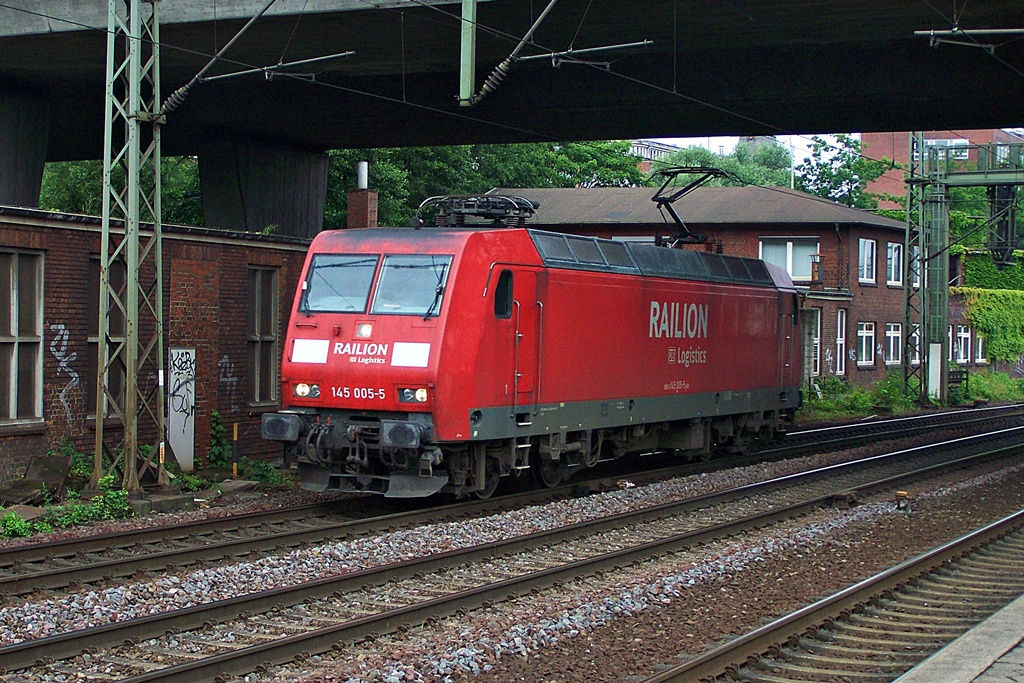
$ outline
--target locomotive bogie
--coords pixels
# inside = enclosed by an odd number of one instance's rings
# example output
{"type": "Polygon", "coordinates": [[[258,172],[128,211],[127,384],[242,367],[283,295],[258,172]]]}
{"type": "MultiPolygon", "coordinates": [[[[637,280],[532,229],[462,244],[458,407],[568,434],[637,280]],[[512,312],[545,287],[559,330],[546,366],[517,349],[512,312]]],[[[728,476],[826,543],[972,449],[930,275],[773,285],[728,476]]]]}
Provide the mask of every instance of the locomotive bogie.
{"type": "Polygon", "coordinates": [[[544,485],[553,486],[605,459],[640,451],[666,450],[702,460],[721,450],[744,452],[784,431],[799,404],[800,343],[795,290],[785,273],[773,272],[760,261],[519,229],[473,230],[369,230],[324,232],[314,240],[289,324],[282,369],[283,411],[264,416],[264,437],[281,441],[298,463],[302,485],[315,490],[354,488],[405,497],[437,493],[491,495],[499,479],[532,469],[544,485]]]}

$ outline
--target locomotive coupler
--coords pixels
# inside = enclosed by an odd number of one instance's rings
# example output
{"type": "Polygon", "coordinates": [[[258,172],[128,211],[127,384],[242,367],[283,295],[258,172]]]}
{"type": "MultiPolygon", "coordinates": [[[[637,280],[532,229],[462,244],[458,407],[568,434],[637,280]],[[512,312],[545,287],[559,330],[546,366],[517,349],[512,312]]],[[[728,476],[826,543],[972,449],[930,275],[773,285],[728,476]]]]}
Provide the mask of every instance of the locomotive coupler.
{"type": "Polygon", "coordinates": [[[429,477],[433,476],[432,468],[436,465],[440,464],[442,459],[442,454],[439,447],[434,446],[429,448],[424,449],[419,461],[419,475],[423,477],[429,477]]]}

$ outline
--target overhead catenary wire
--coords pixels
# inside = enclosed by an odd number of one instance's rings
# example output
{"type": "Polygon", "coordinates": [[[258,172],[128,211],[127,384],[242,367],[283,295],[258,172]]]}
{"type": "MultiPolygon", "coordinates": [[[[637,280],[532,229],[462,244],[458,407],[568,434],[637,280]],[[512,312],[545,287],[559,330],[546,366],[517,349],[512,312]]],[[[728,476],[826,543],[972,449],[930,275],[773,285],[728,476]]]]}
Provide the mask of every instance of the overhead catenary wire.
{"type": "MultiPolygon", "coordinates": [[[[597,68],[614,77],[623,79],[637,85],[679,98],[771,130],[778,135],[787,135],[799,138],[812,143],[812,138],[804,134],[794,132],[742,114],[720,106],[682,93],[674,88],[670,90],[656,84],[598,67],[580,60],[580,64],[597,68]]],[[[447,11],[424,0],[408,0],[412,3],[439,14],[457,23],[468,21],[459,15],[447,11]]],[[[472,23],[475,27],[496,37],[512,41],[519,41],[518,37],[482,23],[476,21],[472,23]]],[[[381,7],[372,0],[358,0],[377,9],[399,11],[393,8],[381,7]]],[[[551,49],[533,42],[528,42],[532,47],[552,53],[551,49]]],[[[826,149],[833,151],[841,151],[841,148],[826,141],[826,149]]],[[[876,159],[862,153],[863,158],[874,161],[891,163],[891,160],[876,159]]],[[[537,133],[540,139],[556,141],[556,138],[537,133]]],[[[505,124],[483,121],[491,125],[504,126],[505,124]]],[[[441,113],[451,114],[448,111],[437,110],[441,113]]]]}
{"type": "Polygon", "coordinates": [[[532,39],[534,33],[556,4],[558,0],[549,0],[548,4],[513,50],[511,54],[500,63],[485,80],[479,93],[470,99],[470,104],[476,104],[489,93],[494,91],[505,77],[521,51],[528,44],[533,44],[532,39]]]}
{"type": "Polygon", "coordinates": [[[165,101],[161,107],[160,114],[164,115],[173,111],[182,103],[190,90],[196,85],[202,81],[205,75],[220,59],[222,54],[231,48],[266,11],[273,5],[276,0],[268,0],[258,13],[251,18],[209,61],[193,78],[190,82],[174,91],[165,101]]]}
{"type": "MultiPolygon", "coordinates": [[[[962,7],[960,16],[955,15],[955,3],[954,6],[954,15],[952,19],[947,16],[932,3],[931,0],[919,0],[949,24],[952,28],[957,30],[977,47],[983,47],[983,45],[967,31],[961,29],[959,23],[966,5],[966,1],[962,7]]],[[[1000,57],[993,51],[986,50],[986,53],[998,62],[1009,69],[1017,75],[1024,78],[1024,71],[1016,67],[1000,57]]]]}

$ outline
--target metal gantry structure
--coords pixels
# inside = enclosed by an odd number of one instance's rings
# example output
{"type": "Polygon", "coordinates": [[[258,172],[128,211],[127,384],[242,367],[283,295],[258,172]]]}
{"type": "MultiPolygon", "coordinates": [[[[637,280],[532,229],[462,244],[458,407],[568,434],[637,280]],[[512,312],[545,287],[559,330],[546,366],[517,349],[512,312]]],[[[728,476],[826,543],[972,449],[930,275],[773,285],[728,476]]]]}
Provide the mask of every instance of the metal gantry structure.
{"type": "Polygon", "coordinates": [[[95,487],[101,478],[112,473],[120,476],[125,490],[138,492],[143,482],[165,484],[169,481],[163,466],[165,430],[163,320],[162,232],[160,202],[160,127],[164,120],[160,110],[159,35],[158,0],[123,0],[108,0],[108,9],[103,212],[99,270],[99,339],[97,355],[95,459],[91,485],[95,487]]]}
{"type": "Polygon", "coordinates": [[[986,241],[997,263],[1011,262],[1014,243],[1012,215],[1016,208],[1013,188],[1024,184],[1024,145],[1003,143],[959,146],[955,149],[969,157],[974,154],[977,164],[968,164],[952,155],[949,148],[928,146],[923,133],[911,133],[904,262],[904,331],[904,378],[909,389],[917,379],[922,402],[934,400],[944,403],[948,401],[949,353],[949,258],[951,245],[949,227],[950,187],[989,187],[990,206],[988,226],[994,225],[986,241]]]}

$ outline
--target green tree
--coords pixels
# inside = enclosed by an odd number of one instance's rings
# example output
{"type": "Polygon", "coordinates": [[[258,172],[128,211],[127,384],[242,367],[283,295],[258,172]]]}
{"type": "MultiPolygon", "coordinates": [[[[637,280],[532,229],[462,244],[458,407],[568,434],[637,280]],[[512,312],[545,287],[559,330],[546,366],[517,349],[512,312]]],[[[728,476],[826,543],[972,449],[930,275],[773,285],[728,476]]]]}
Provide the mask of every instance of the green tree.
{"type": "Polygon", "coordinates": [[[330,159],[324,228],[338,228],[346,224],[348,190],[355,185],[355,164],[362,160],[369,161],[369,185],[378,191],[378,221],[379,225],[406,226],[422,200],[435,195],[482,193],[497,187],[583,187],[640,185],[644,177],[637,167],[637,158],[629,154],[629,142],[597,142],[593,143],[550,143],[352,150],[337,150],[329,153],[330,159]]]}
{"type": "MultiPolygon", "coordinates": [[[[791,179],[791,169],[792,157],[788,149],[777,141],[757,143],[739,142],[732,153],[728,155],[719,155],[699,146],[688,147],[672,154],[661,164],[655,168],[677,166],[701,166],[717,168],[731,173],[735,177],[717,178],[708,181],[708,186],[729,186],[748,185],[789,187],[791,179]]],[[[676,178],[675,184],[683,184],[693,179],[689,176],[676,178]]],[[[657,177],[653,177],[650,184],[660,183],[657,177]]]]}
{"type": "MultiPolygon", "coordinates": [[[[40,192],[40,208],[45,210],[98,216],[102,214],[103,198],[103,166],[101,161],[84,161],[54,162],[45,165],[40,192]]],[[[203,225],[203,216],[197,160],[193,157],[166,157],[161,160],[161,205],[163,222],[190,225],[203,225]]],[[[112,180],[116,186],[124,183],[124,170],[119,165],[112,170],[112,180]]]]}
{"type": "Polygon", "coordinates": [[[835,143],[831,143],[818,136],[812,138],[811,156],[796,167],[798,189],[856,208],[877,208],[879,196],[866,191],[866,185],[896,165],[887,159],[875,160],[866,157],[862,154],[860,141],[846,134],[838,134],[835,143]]]}
{"type": "Polygon", "coordinates": [[[40,193],[40,208],[45,210],[96,216],[102,214],[102,163],[95,161],[72,161],[68,162],[56,162],[45,164],[40,193]]]}
{"type": "MultiPolygon", "coordinates": [[[[637,158],[629,154],[629,142],[611,142],[474,145],[421,148],[390,148],[330,151],[329,158],[324,228],[338,228],[347,224],[347,190],[355,186],[356,163],[363,160],[369,162],[369,185],[378,191],[378,221],[381,225],[406,226],[422,200],[434,195],[482,193],[496,187],[577,187],[642,185],[643,176],[637,167],[637,158]]],[[[94,161],[48,163],[44,173],[40,207],[50,210],[95,215],[102,213],[102,163],[94,161]]],[[[204,224],[197,159],[191,156],[162,159],[162,207],[164,223],[204,224]]],[[[115,182],[124,177],[115,169],[115,182]]]]}

